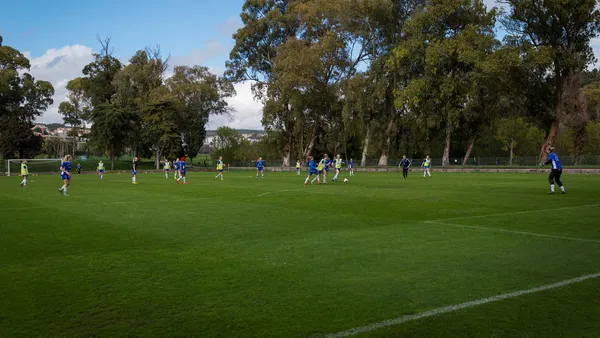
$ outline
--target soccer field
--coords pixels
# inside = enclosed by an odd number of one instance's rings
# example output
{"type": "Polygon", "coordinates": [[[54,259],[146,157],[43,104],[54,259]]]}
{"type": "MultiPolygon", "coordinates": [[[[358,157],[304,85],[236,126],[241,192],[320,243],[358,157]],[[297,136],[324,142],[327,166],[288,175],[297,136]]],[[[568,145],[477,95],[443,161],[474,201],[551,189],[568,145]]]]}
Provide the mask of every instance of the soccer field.
{"type": "Polygon", "coordinates": [[[0,336],[24,337],[35,336],[206,336],[236,337],[249,336],[306,337],[359,332],[364,336],[545,336],[600,336],[600,176],[562,175],[568,194],[548,195],[547,175],[521,174],[434,174],[430,179],[413,172],[405,182],[398,173],[358,173],[347,182],[303,187],[304,174],[267,172],[265,180],[257,180],[249,173],[225,173],[225,181],[216,181],[213,173],[189,173],[189,185],[177,185],[160,174],[139,174],[137,186],[131,184],[129,175],[106,174],[102,182],[94,175],[74,176],[68,198],[56,192],[62,184],[58,176],[32,176],[26,189],[19,188],[19,177],[0,177],[0,336]]]}

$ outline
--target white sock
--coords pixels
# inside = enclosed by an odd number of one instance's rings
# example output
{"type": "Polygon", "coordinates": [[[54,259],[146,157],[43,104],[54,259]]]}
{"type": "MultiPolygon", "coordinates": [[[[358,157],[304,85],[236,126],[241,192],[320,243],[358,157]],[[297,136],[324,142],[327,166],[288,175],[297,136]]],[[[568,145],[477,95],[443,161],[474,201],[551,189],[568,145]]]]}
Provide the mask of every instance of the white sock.
{"type": "Polygon", "coordinates": [[[165,176],[167,180],[168,178],[168,173],[165,173],[165,176]]]}
{"type": "Polygon", "coordinates": [[[103,179],[103,175],[104,174],[100,175],[100,179],[102,180],[103,179]]]}
{"type": "Polygon", "coordinates": [[[67,195],[67,187],[65,186],[63,186],[63,194],[66,195],[67,195]]]}
{"type": "Polygon", "coordinates": [[[186,183],[186,177],[183,177],[183,182],[186,183]]]}
{"type": "Polygon", "coordinates": [[[311,182],[312,183],[316,180],[318,179],[318,175],[317,177],[313,178],[311,182]]]}
{"type": "Polygon", "coordinates": [[[264,180],[264,174],[263,172],[262,177],[264,180]]]}
{"type": "Polygon", "coordinates": [[[134,182],[136,182],[136,177],[132,177],[132,182],[136,183],[134,182]]]}
{"type": "Polygon", "coordinates": [[[431,172],[430,171],[426,172],[428,173],[429,177],[431,177],[431,172]]]}
{"type": "Polygon", "coordinates": [[[424,172],[423,177],[426,177],[426,172],[424,172]]]}
{"type": "Polygon", "coordinates": [[[309,177],[311,176],[307,176],[307,178],[305,180],[304,184],[307,184],[309,180],[309,177]]]}
{"type": "Polygon", "coordinates": [[[552,192],[556,191],[555,190],[555,185],[553,184],[550,185],[551,191],[552,192]]]}
{"type": "Polygon", "coordinates": [[[178,182],[179,182],[181,178],[182,177],[180,177],[175,180],[178,182]]]}
{"type": "Polygon", "coordinates": [[[564,192],[565,192],[565,190],[564,186],[560,186],[561,191],[564,192]]]}

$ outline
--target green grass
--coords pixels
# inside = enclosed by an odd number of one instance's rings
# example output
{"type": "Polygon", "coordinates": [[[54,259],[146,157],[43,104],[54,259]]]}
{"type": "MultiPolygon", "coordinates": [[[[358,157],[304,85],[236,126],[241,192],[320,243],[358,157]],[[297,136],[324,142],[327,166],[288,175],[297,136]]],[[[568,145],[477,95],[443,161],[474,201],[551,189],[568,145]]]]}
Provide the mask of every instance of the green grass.
{"type": "MultiPolygon", "coordinates": [[[[405,182],[398,173],[358,173],[350,182],[302,187],[303,178],[291,173],[268,173],[264,182],[247,173],[226,173],[225,181],[216,181],[211,173],[189,173],[189,185],[179,185],[159,174],[139,174],[139,185],[131,185],[129,175],[107,174],[102,182],[94,175],[75,176],[67,198],[55,191],[62,184],[57,176],[32,176],[26,189],[19,188],[20,177],[0,177],[0,336],[20,337],[39,336],[153,336],[157,337],[194,336],[252,336],[301,337],[323,335],[460,303],[549,284],[600,271],[600,176],[562,175],[569,194],[548,196],[547,176],[527,174],[435,174],[430,180],[413,173],[405,182]],[[553,236],[549,237],[497,231],[493,228],[553,236]],[[592,242],[557,237],[597,240],[592,242]],[[462,225],[492,229],[466,228],[462,225]],[[426,222],[447,219],[441,223],[426,222]]],[[[593,280],[457,311],[367,333],[369,337],[389,336],[598,336],[600,332],[600,279],[593,280]]]]}

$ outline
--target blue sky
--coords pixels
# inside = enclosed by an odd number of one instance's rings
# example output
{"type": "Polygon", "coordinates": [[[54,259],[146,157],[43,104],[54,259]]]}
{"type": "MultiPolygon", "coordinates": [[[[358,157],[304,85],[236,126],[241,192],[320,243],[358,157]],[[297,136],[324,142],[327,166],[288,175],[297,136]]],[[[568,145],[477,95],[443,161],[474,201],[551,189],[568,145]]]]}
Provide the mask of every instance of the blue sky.
{"type": "MultiPolygon", "coordinates": [[[[58,104],[66,98],[65,82],[80,75],[80,71],[92,58],[91,54],[100,48],[95,36],[111,37],[115,56],[125,62],[138,50],[148,46],[153,47],[159,44],[164,56],[171,55],[171,65],[204,65],[219,73],[224,70],[224,64],[233,45],[232,34],[242,25],[239,18],[244,0],[223,0],[219,1],[199,0],[187,0],[159,1],[155,0],[99,1],[64,0],[55,2],[36,0],[11,1],[2,5],[3,18],[0,22],[0,31],[5,43],[27,54],[32,63],[31,73],[37,78],[51,81],[56,89],[55,104],[40,118],[39,122],[62,122],[57,110],[58,104]]],[[[242,128],[261,128],[261,104],[253,100],[250,90],[250,83],[236,85],[237,96],[228,100],[237,112],[232,119],[217,117],[211,120],[210,127],[226,125],[242,128]]]]}
{"type": "Polygon", "coordinates": [[[3,15],[0,27],[4,36],[14,47],[31,52],[35,56],[41,55],[48,49],[77,44],[94,47],[98,45],[96,41],[96,34],[112,37],[117,58],[127,58],[140,48],[159,44],[164,51],[176,55],[190,54],[194,49],[203,48],[209,40],[218,40],[224,43],[230,43],[233,30],[239,26],[239,15],[244,0],[203,1],[199,0],[193,1],[189,0],[161,1],[154,0],[142,1],[82,1],[64,0],[55,2],[26,0],[9,2],[3,9],[4,14],[13,13],[17,15],[3,15]]]}

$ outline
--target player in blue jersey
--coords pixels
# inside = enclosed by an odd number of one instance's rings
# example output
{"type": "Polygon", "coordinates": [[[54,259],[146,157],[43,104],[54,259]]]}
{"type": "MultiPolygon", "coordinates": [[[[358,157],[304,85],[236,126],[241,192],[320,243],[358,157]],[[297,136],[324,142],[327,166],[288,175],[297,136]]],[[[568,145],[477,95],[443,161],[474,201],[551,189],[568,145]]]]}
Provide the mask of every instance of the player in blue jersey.
{"type": "Polygon", "coordinates": [[[181,178],[182,179],[183,179],[184,184],[188,184],[186,180],[186,172],[185,157],[181,157],[181,158],[179,161],[179,177],[176,181],[176,184],[178,184],[181,178]]]}
{"type": "Polygon", "coordinates": [[[262,174],[262,179],[264,179],[264,162],[260,156],[256,162],[256,167],[257,171],[256,178],[257,180],[259,176],[259,174],[262,174]]]}
{"type": "Polygon", "coordinates": [[[406,159],[406,155],[403,155],[403,157],[399,164],[399,167],[401,167],[403,171],[403,178],[406,179],[408,174],[409,169],[412,163],[411,162],[407,157],[406,159]]]}
{"type": "Polygon", "coordinates": [[[328,155],[326,154],[324,154],[324,160],[323,158],[324,164],[323,162],[324,167],[323,174],[323,183],[326,184],[327,184],[327,178],[328,172],[332,163],[332,162],[328,155]]]}
{"type": "Polygon", "coordinates": [[[563,169],[558,156],[554,151],[554,147],[547,147],[548,159],[546,162],[541,162],[540,167],[547,165],[552,165],[551,170],[549,175],[550,189],[549,194],[555,194],[555,182],[558,184],[561,190],[562,194],[566,193],[564,186],[561,181],[562,169],[563,169]]]}
{"type": "Polygon", "coordinates": [[[137,156],[133,158],[132,165],[132,184],[137,184],[137,173],[139,166],[139,161],[137,156]]]}
{"type": "Polygon", "coordinates": [[[314,160],[312,156],[307,157],[308,173],[306,180],[305,178],[304,186],[306,186],[310,178],[313,174],[317,177],[311,181],[312,185],[315,179],[319,180],[319,184],[320,183],[319,174],[317,169],[317,165],[314,160]]]}
{"type": "Polygon", "coordinates": [[[174,168],[174,179],[177,180],[179,175],[180,165],[180,159],[178,158],[177,157],[173,164],[174,168]]]}
{"type": "Polygon", "coordinates": [[[76,167],[77,172],[78,176],[82,174],[81,173],[82,167],[80,163],[78,163],[76,167]]]}
{"type": "Polygon", "coordinates": [[[348,167],[350,176],[354,176],[354,170],[353,161],[351,158],[350,161],[348,163],[348,167]]]}
{"type": "Polygon", "coordinates": [[[67,192],[68,187],[69,188],[70,184],[71,174],[70,172],[72,164],[71,163],[72,158],[71,155],[66,155],[63,159],[60,169],[60,175],[63,182],[63,186],[57,191],[65,196],[69,196],[67,192]]]}

